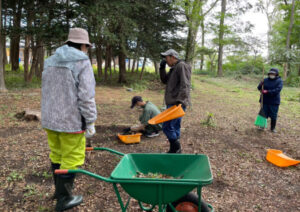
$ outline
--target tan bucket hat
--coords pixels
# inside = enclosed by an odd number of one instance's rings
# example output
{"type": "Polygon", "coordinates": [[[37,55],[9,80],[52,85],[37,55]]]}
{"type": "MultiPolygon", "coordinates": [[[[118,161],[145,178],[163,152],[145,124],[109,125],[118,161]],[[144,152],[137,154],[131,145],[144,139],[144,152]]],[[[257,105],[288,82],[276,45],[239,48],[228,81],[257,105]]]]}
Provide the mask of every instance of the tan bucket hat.
{"type": "Polygon", "coordinates": [[[91,46],[93,45],[89,42],[89,37],[88,33],[85,29],[79,28],[71,28],[69,32],[68,39],[65,43],[67,43],[69,41],[74,43],[85,44],[91,46]]]}

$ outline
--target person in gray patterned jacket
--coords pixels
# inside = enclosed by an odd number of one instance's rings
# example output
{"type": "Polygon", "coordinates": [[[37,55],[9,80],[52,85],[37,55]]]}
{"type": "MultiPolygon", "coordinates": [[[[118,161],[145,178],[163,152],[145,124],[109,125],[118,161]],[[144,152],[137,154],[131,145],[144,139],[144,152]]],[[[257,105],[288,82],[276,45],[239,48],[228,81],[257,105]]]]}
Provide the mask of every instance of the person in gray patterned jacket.
{"type": "Polygon", "coordinates": [[[93,70],[87,53],[87,48],[91,46],[87,30],[79,28],[70,29],[68,40],[65,45],[58,48],[54,55],[45,60],[44,69],[42,76],[42,100],[41,104],[42,122],[42,127],[46,130],[50,149],[50,157],[54,179],[55,187],[55,191],[54,198],[57,199],[56,211],[62,211],[76,206],[82,203],[83,199],[81,195],[73,196],[71,192],[75,176],[74,174],[54,175],[55,169],[75,169],[84,163],[85,155],[85,138],[93,136],[95,133],[94,123],[97,118],[97,114],[95,100],[95,82],[93,70]]]}

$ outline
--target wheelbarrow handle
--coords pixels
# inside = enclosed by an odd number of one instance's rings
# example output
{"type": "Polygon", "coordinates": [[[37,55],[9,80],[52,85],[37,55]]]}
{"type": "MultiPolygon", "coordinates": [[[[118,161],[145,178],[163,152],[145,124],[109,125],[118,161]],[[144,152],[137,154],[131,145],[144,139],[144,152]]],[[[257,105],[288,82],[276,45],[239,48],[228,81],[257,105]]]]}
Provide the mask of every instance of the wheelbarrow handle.
{"type": "Polygon", "coordinates": [[[67,174],[80,173],[93,177],[97,179],[102,180],[106,182],[114,183],[115,181],[110,178],[109,178],[102,176],[99,175],[88,171],[83,169],[56,169],[54,172],[54,173],[59,175],[62,174],[67,174]]]}
{"type": "Polygon", "coordinates": [[[101,151],[107,151],[117,155],[124,156],[125,154],[109,148],[99,147],[86,147],[86,151],[100,150],[101,151]]]}

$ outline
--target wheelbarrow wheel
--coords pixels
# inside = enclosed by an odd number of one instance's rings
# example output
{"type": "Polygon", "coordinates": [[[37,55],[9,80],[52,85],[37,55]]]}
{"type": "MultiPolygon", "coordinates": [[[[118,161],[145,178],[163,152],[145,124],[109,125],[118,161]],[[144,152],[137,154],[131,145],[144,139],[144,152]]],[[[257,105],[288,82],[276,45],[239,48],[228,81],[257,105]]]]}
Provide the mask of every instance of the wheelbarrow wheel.
{"type": "MultiPolygon", "coordinates": [[[[191,192],[186,195],[178,200],[172,203],[173,207],[178,211],[185,212],[198,212],[199,203],[198,202],[198,196],[195,194],[191,192]]],[[[201,212],[210,212],[210,209],[209,209],[207,204],[202,200],[201,201],[201,212]]],[[[166,211],[169,212],[173,212],[172,208],[168,205],[166,211]]]]}

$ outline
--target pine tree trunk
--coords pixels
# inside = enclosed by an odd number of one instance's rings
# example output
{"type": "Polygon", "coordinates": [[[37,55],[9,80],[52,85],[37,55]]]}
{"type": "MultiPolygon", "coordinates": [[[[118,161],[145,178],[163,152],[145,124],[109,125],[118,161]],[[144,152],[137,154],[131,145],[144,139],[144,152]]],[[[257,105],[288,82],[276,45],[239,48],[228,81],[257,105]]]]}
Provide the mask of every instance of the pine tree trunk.
{"type": "Polygon", "coordinates": [[[12,71],[15,71],[19,69],[19,57],[20,39],[20,33],[18,32],[20,29],[21,18],[22,4],[21,6],[22,1],[19,1],[18,7],[15,5],[13,17],[13,30],[17,31],[15,32],[17,33],[11,33],[11,44],[10,48],[11,52],[11,57],[12,71]]]}
{"type": "Polygon", "coordinates": [[[126,71],[126,65],[125,61],[126,57],[122,50],[120,50],[119,55],[119,78],[118,83],[126,83],[125,75],[126,71]]]}
{"type": "Polygon", "coordinates": [[[116,64],[115,57],[112,57],[113,64],[114,74],[116,74],[116,64]]]}
{"type": "Polygon", "coordinates": [[[3,62],[4,66],[8,64],[8,62],[6,50],[6,35],[4,34],[2,35],[2,39],[3,53],[3,62]]]}
{"type": "Polygon", "coordinates": [[[130,70],[131,66],[130,62],[131,62],[130,58],[128,58],[128,73],[130,70]]]}
{"type": "Polygon", "coordinates": [[[108,57],[109,61],[108,66],[110,73],[110,79],[112,76],[112,68],[111,64],[112,60],[112,48],[110,45],[109,54],[109,59],[108,57]]]}
{"type": "Polygon", "coordinates": [[[132,65],[131,71],[133,74],[134,71],[136,60],[137,59],[134,59],[132,65]]]}
{"type": "MultiPolygon", "coordinates": [[[[0,54],[0,92],[6,92],[7,90],[5,85],[4,76],[4,69],[3,58],[3,54],[0,54]]],[[[0,0],[0,21],[1,19],[0,28],[0,42],[2,39],[2,13],[1,15],[2,9],[2,0],[0,0]]]]}
{"type": "MultiPolygon", "coordinates": [[[[205,40],[205,33],[204,22],[204,18],[202,18],[201,23],[201,47],[204,48],[205,40]]],[[[204,55],[202,51],[200,58],[200,71],[203,71],[204,59],[204,55]]]]}
{"type": "Polygon", "coordinates": [[[201,5],[201,0],[194,0],[192,4],[192,9],[191,13],[187,14],[186,14],[188,18],[188,34],[186,46],[186,53],[185,60],[187,63],[192,65],[193,63],[194,58],[195,54],[196,39],[198,30],[200,23],[200,12],[202,4],[201,5]]]}
{"type": "Polygon", "coordinates": [[[153,61],[153,63],[155,70],[155,74],[158,74],[159,70],[159,63],[155,61],[153,61]]]}
{"type": "Polygon", "coordinates": [[[219,43],[218,60],[218,75],[219,77],[223,76],[223,69],[222,65],[223,61],[223,45],[224,27],[224,22],[226,10],[226,0],[222,0],[221,9],[220,25],[219,28],[219,43]]]}
{"type": "Polygon", "coordinates": [[[25,41],[24,56],[24,81],[27,82],[28,82],[28,77],[29,61],[29,55],[30,43],[30,39],[29,35],[26,35],[25,37],[25,41]]]}
{"type": "Polygon", "coordinates": [[[37,52],[35,66],[35,76],[40,79],[42,74],[43,69],[44,68],[40,66],[43,64],[43,59],[44,55],[43,50],[43,44],[39,37],[36,45],[38,46],[36,46],[37,50],[36,50],[37,52]]]}
{"type": "Polygon", "coordinates": [[[96,55],[97,61],[98,73],[98,77],[101,78],[102,76],[102,61],[103,63],[102,58],[102,49],[101,44],[99,41],[96,45],[96,55]]]}
{"type": "Polygon", "coordinates": [[[32,80],[33,74],[34,76],[37,60],[37,49],[38,51],[36,44],[35,46],[34,40],[35,39],[31,38],[31,43],[32,55],[31,66],[30,71],[28,77],[28,82],[31,82],[32,80]]]}
{"type": "MultiPolygon", "coordinates": [[[[288,31],[286,42],[286,51],[289,51],[290,49],[290,39],[293,27],[294,21],[295,5],[295,0],[293,0],[292,3],[291,13],[289,26],[288,31]]],[[[285,66],[284,64],[284,69],[283,78],[286,79],[289,71],[289,62],[286,62],[285,66]]]]}
{"type": "Polygon", "coordinates": [[[147,59],[148,58],[144,57],[142,68],[140,76],[140,80],[142,80],[143,75],[145,67],[145,66],[147,59]]]}
{"type": "Polygon", "coordinates": [[[139,56],[136,63],[136,71],[138,74],[139,68],[139,56]]]}
{"type": "Polygon", "coordinates": [[[109,51],[110,47],[110,46],[111,45],[107,44],[105,54],[105,63],[104,78],[106,82],[108,78],[108,71],[110,59],[109,60],[110,49],[109,51]]]}
{"type": "Polygon", "coordinates": [[[2,34],[3,50],[3,57],[4,71],[5,69],[5,65],[9,64],[8,63],[8,61],[6,49],[6,34],[7,36],[5,29],[6,31],[7,15],[7,8],[3,8],[4,12],[4,26],[2,28],[2,34]]]}

